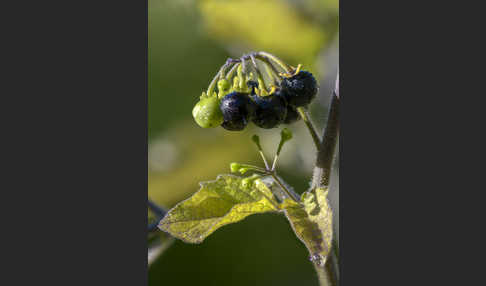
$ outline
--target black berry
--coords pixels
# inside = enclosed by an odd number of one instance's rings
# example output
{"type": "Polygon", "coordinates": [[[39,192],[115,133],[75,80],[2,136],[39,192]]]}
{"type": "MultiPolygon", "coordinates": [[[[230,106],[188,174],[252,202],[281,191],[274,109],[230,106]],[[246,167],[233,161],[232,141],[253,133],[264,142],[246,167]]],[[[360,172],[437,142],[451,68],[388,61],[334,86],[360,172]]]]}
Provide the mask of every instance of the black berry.
{"type": "Polygon", "coordinates": [[[286,117],[284,121],[285,124],[290,124],[295,122],[301,119],[300,115],[297,110],[296,107],[294,107],[290,105],[288,105],[287,108],[287,113],[286,117]]]}
{"type": "Polygon", "coordinates": [[[286,91],[286,99],[289,104],[295,107],[300,107],[308,105],[315,97],[318,90],[317,83],[314,77],[310,72],[304,71],[300,71],[299,73],[289,78],[284,78],[281,83],[282,89],[286,91]]]}
{"type": "Polygon", "coordinates": [[[251,98],[255,104],[255,114],[252,121],[256,125],[261,128],[268,129],[274,128],[283,122],[286,117],[287,113],[287,104],[284,98],[280,96],[275,93],[267,96],[262,97],[255,94],[251,94],[251,98]]]}
{"type": "Polygon", "coordinates": [[[223,114],[223,122],[221,125],[224,129],[232,131],[239,131],[243,130],[251,119],[254,112],[254,109],[251,101],[246,93],[234,92],[228,94],[222,99],[220,104],[220,108],[223,114]]]}

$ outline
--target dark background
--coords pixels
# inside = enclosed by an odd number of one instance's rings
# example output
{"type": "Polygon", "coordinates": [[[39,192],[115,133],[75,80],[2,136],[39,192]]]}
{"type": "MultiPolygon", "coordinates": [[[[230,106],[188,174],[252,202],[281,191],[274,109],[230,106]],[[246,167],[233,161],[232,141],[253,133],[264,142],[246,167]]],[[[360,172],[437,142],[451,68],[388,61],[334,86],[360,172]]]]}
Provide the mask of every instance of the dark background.
{"type": "MultiPolygon", "coordinates": [[[[2,260],[2,285],[147,285],[147,101],[146,92],[147,2],[93,1],[80,3],[60,1],[2,2],[2,70],[2,157],[3,173],[1,182],[2,260]]],[[[481,109],[484,105],[473,100],[481,99],[482,81],[481,63],[483,58],[481,9],[456,3],[412,1],[404,3],[384,1],[341,2],[340,6],[340,77],[341,81],[340,180],[340,207],[346,209],[340,216],[341,285],[476,285],[482,278],[481,263],[472,258],[480,257],[484,239],[479,231],[483,199],[474,197],[481,194],[481,158],[483,151],[481,109]]],[[[256,216],[245,221],[273,219],[272,225],[278,225],[279,218],[256,216]]],[[[237,231],[228,226],[218,233],[237,231]]],[[[282,221],[282,233],[290,235],[282,221]]]]}

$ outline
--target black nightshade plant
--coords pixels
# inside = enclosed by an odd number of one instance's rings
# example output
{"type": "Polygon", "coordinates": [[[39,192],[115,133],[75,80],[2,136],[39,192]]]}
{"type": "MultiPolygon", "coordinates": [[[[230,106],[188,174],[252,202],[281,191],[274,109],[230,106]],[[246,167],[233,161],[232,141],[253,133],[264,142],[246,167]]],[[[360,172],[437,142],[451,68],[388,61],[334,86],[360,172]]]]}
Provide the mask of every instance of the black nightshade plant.
{"type": "Polygon", "coordinates": [[[284,143],[292,138],[292,133],[286,128],[281,129],[281,138],[273,161],[269,164],[261,146],[259,136],[255,134],[252,138],[263,161],[264,167],[234,162],[230,164],[231,174],[218,175],[215,181],[200,182],[200,189],[191,197],[174,206],[159,223],[158,228],[188,243],[200,243],[213,232],[224,225],[237,222],[252,214],[271,212],[284,213],[296,235],[305,245],[308,250],[308,258],[313,264],[318,274],[320,285],[333,286],[339,285],[338,250],[336,241],[333,237],[333,213],[328,200],[330,177],[336,144],[339,134],[339,103],[338,86],[332,94],[326,127],[320,137],[310,118],[307,108],[318,92],[317,82],[310,72],[301,70],[301,63],[296,67],[291,66],[272,54],[264,52],[253,52],[236,59],[229,58],[210,82],[207,91],[203,91],[192,112],[195,121],[201,128],[215,128],[219,126],[231,131],[243,131],[250,121],[260,128],[268,129],[275,128],[282,124],[290,124],[302,119],[312,138],[315,146],[316,163],[309,189],[299,195],[277,175],[277,162],[284,143]]]}

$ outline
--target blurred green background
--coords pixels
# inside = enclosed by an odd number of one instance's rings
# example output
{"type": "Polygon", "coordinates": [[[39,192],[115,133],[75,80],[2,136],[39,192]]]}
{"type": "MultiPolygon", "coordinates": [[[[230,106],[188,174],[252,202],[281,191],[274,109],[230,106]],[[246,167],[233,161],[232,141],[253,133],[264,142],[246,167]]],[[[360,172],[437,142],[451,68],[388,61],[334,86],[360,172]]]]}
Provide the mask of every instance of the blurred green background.
{"type": "MultiPolygon", "coordinates": [[[[247,52],[263,50],[275,54],[294,66],[301,63],[316,76],[320,84],[320,94],[310,108],[316,125],[322,128],[327,109],[328,100],[336,75],[338,63],[338,0],[311,0],[295,1],[273,0],[149,0],[148,90],[149,166],[149,197],[159,205],[169,208],[198,190],[200,181],[214,180],[218,174],[229,173],[229,163],[235,161],[262,165],[255,148],[249,139],[254,133],[260,134],[266,156],[272,158],[276,150],[281,128],[270,130],[257,129],[252,125],[243,132],[230,132],[220,128],[202,129],[192,119],[191,111],[203,91],[228,57],[238,57],[247,52]]],[[[223,227],[197,246],[176,241],[151,263],[148,275],[149,285],[282,285],[319,285],[304,245],[296,238],[284,216],[277,214],[253,215],[239,223],[223,227]]],[[[294,131],[294,139],[284,147],[279,165],[279,174],[300,193],[307,189],[315,154],[311,139],[302,121],[288,127],[294,131]]],[[[338,209],[337,174],[334,174],[332,204],[337,215],[338,209]]]]}

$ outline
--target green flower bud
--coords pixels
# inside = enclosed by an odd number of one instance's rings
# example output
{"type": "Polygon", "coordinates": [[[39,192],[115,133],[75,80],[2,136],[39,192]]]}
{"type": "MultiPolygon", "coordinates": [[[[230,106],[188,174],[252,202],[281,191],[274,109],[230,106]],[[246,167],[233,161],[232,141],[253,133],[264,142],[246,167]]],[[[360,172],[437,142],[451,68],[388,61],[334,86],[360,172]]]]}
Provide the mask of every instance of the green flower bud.
{"type": "Polygon", "coordinates": [[[254,174],[252,176],[242,179],[242,182],[241,180],[242,187],[246,188],[251,187],[255,180],[260,179],[261,177],[260,175],[254,174]]]}
{"type": "Polygon", "coordinates": [[[231,163],[230,166],[231,172],[235,173],[238,172],[241,167],[241,164],[237,163],[231,163]]]}
{"type": "Polygon", "coordinates": [[[290,140],[292,137],[292,132],[287,128],[283,128],[281,132],[281,140],[286,141],[290,140]]]}

